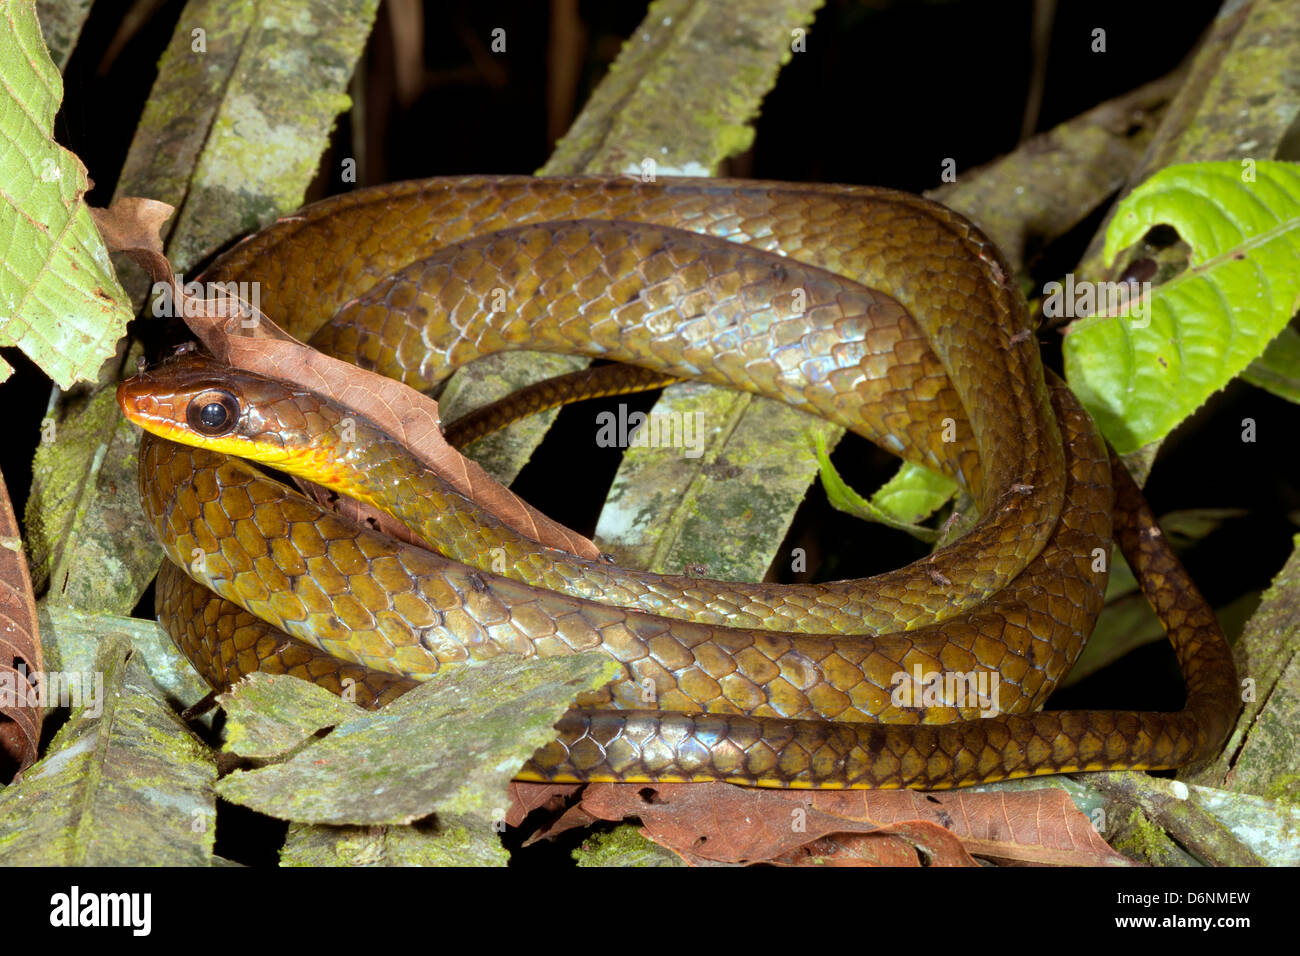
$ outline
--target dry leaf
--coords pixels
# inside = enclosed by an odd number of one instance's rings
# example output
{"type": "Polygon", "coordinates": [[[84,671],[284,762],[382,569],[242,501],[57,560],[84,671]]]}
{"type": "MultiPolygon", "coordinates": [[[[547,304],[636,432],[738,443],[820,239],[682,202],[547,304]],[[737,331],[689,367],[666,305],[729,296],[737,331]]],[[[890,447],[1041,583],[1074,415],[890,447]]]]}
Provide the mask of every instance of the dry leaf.
{"type": "MultiPolygon", "coordinates": [[[[945,862],[961,862],[947,844],[921,840],[930,831],[913,826],[924,823],[941,827],[959,840],[965,854],[1020,864],[1083,865],[1130,865],[1130,861],[1111,850],[1064,792],[1055,788],[1011,793],[952,791],[925,793],[910,791],[798,791],[754,789],[719,783],[689,784],[593,784],[584,791],[579,811],[603,820],[641,819],[647,836],[691,862],[792,862],[792,853],[833,835],[844,842],[848,833],[876,833],[901,839],[911,847],[925,845],[929,854],[945,862]]],[[[896,850],[877,846],[872,852],[882,858],[896,850]]],[[[853,843],[860,850],[868,844],[853,843]]]]}
{"type": "Polygon", "coordinates": [[[89,212],[109,251],[121,251],[133,256],[150,257],[139,263],[147,270],[158,264],[153,255],[163,260],[163,245],[160,235],[160,227],[174,213],[174,207],[161,201],[136,197],[125,197],[115,201],[107,208],[89,207],[89,212]]]}
{"type": "Polygon", "coordinates": [[[18,526],[4,480],[0,474],[0,780],[7,780],[33,764],[37,756],[43,716],[43,703],[39,685],[44,673],[42,651],[32,590],[18,526]]]}
{"type": "Polygon", "coordinates": [[[865,833],[840,833],[821,838],[770,861],[774,866],[980,866],[966,850],[956,835],[936,824],[924,821],[911,821],[865,833]]]}
{"type": "Polygon", "coordinates": [[[509,784],[508,791],[511,802],[504,821],[510,826],[518,827],[531,812],[549,804],[558,810],[563,801],[582,788],[583,784],[554,784],[513,781],[509,784]]]}

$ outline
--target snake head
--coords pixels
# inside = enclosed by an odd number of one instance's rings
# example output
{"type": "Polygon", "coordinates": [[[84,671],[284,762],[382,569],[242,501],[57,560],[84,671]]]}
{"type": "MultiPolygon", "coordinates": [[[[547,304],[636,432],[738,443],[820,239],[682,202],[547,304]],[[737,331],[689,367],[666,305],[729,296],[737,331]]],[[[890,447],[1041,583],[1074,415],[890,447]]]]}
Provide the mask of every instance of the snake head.
{"type": "Polygon", "coordinates": [[[339,414],[310,393],[275,380],[233,368],[204,355],[191,353],[178,356],[153,369],[120,383],[116,396],[125,416],[145,430],[168,440],[277,466],[294,457],[310,453],[314,441],[338,424],[339,414]]]}

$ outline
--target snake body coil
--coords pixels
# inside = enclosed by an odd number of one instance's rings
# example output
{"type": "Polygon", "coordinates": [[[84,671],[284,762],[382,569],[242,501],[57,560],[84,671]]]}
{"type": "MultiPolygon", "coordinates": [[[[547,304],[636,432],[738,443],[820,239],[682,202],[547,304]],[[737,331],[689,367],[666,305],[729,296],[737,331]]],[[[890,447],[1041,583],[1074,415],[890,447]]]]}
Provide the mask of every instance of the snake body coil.
{"type": "Polygon", "coordinates": [[[915,197],[878,189],[727,181],[462,177],[378,187],[317,204],[249,239],[219,261],[209,276],[259,282],[273,319],[322,350],[427,389],[474,357],[509,348],[578,352],[753,391],[839,423],[905,458],[949,474],[970,490],[981,516],[972,532],[929,558],[875,579],[810,586],[715,582],[631,572],[541,548],[404,460],[400,446],[376,431],[342,444],[334,432],[345,413],[310,395],[195,359],[125,382],[119,396],[126,413],[152,430],[198,448],[147,437],[141,452],[141,502],[168,554],[195,574],[218,598],[171,569],[159,581],[160,618],[214,687],[258,669],[296,673],[337,689],[353,679],[369,703],[382,703],[448,664],[505,653],[550,654],[601,647],[626,665],[628,680],[579,703],[523,773],[534,780],[722,780],[770,787],[938,787],[1069,770],[1175,766],[1208,753],[1224,738],[1236,700],[1231,658],[1212,614],[1173,557],[1126,472],[1111,463],[1091,421],[1062,383],[1045,380],[1023,303],[997,250],[958,214],[915,197]],[[1180,713],[1036,712],[1077,656],[1101,607],[1113,532],[1166,625],[1189,687],[1180,713]],[[349,489],[399,515],[447,556],[406,545],[350,523],[206,444],[349,489]],[[937,698],[898,704],[899,674],[996,678],[993,700],[937,698]],[[191,403],[214,390],[234,397],[241,450],[194,432],[191,403]],[[493,552],[506,554],[506,575],[492,574],[493,552]],[[509,307],[491,308],[500,289],[509,307]]]}

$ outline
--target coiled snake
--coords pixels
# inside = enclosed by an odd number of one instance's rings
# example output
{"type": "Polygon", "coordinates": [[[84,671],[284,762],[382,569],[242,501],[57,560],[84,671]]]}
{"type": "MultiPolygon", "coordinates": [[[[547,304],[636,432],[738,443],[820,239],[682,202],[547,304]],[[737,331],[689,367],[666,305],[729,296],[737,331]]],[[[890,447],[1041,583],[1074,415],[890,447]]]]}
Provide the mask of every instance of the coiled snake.
{"type": "Polygon", "coordinates": [[[172,567],[159,579],[159,617],[208,682],[219,688],[256,669],[293,673],[337,690],[354,681],[360,702],[378,706],[447,664],[506,653],[553,654],[600,647],[625,664],[628,680],[578,702],[520,776],[536,780],[725,781],[759,786],[940,788],[1026,775],[1077,770],[1172,767],[1210,754],[1225,737],[1237,702],[1232,658],[1212,613],[1163,540],[1141,495],[1067,388],[1042,370],[1024,302],[996,248],[959,214],[917,197],[874,188],[712,180],[601,178],[458,177],[365,189],[313,205],[249,239],[218,260],[208,277],[258,282],[272,319],[321,350],[427,390],[477,356],[513,348],[581,353],[756,392],[836,422],[906,459],[948,474],[970,491],[981,516],[971,532],[922,561],[874,579],[815,585],[744,584],[640,573],[541,546],[494,519],[405,457],[399,444],[316,396],[191,356],[123,384],[118,397],[129,417],[179,444],[146,434],[139,459],[142,507],[171,559],[184,568],[201,552],[200,586],[172,567]],[[1079,653],[1101,607],[1113,534],[1165,625],[1189,688],[1180,712],[1038,711],[1079,653]],[[345,520],[223,452],[260,459],[389,507],[447,556],[407,545],[345,520]],[[900,703],[896,691],[915,674],[938,675],[937,690],[900,703]],[[993,696],[952,694],[979,685],[993,696]]]}

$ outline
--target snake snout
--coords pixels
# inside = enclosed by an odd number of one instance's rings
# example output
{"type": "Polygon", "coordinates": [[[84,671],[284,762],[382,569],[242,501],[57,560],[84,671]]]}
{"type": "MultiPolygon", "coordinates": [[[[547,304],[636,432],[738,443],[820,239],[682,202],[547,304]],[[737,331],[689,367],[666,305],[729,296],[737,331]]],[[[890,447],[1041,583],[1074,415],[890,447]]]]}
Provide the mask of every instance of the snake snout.
{"type": "Polygon", "coordinates": [[[120,383],[117,390],[117,401],[124,414],[129,418],[134,419],[140,415],[148,413],[154,403],[147,394],[139,390],[137,379],[130,379],[120,383]]]}
{"type": "Polygon", "coordinates": [[[147,421],[166,420],[170,418],[170,409],[165,407],[156,393],[150,391],[149,384],[138,376],[120,383],[117,390],[117,401],[123,413],[129,420],[142,425],[147,421]]]}
{"type": "Polygon", "coordinates": [[[127,380],[119,383],[116,394],[118,404],[124,414],[130,419],[137,410],[140,397],[132,388],[133,380],[127,380]]]}

